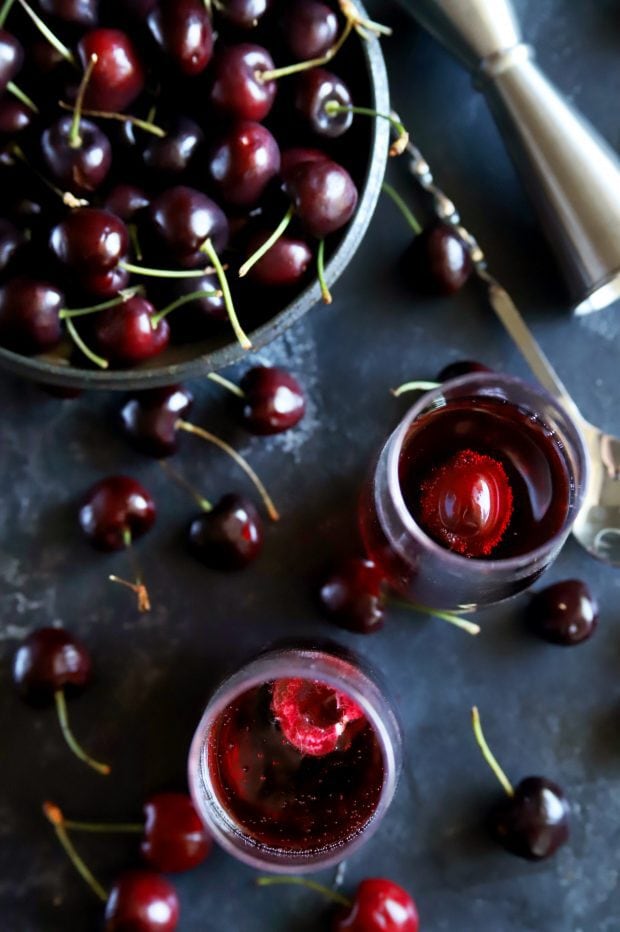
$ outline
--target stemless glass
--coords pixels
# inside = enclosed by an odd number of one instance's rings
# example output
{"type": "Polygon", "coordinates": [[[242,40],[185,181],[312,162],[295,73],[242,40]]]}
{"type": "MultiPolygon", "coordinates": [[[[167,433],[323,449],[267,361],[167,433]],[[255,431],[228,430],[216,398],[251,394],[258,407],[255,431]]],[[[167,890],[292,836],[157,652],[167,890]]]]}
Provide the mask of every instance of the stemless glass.
{"type": "Polygon", "coordinates": [[[232,855],[255,867],[283,873],[317,870],[344,859],[374,832],[393,797],[402,760],[401,733],[393,708],[373,678],[353,655],[332,644],[319,647],[302,645],[273,648],[260,655],[225,680],[210,699],[195,734],[189,756],[189,786],[197,811],[217,841],[232,855]],[[314,756],[299,751],[273,713],[274,684],[292,683],[317,695],[329,697],[320,706],[321,724],[331,727],[334,691],[347,698],[353,711],[335,751],[314,756]]]}
{"type": "Polygon", "coordinates": [[[467,375],[447,382],[420,397],[385,443],[361,497],[359,522],[367,554],[380,565],[390,586],[408,599],[440,610],[469,611],[504,600],[530,586],[554,560],[566,539],[583,500],[588,470],[587,452],[579,428],[557,401],[543,390],[510,376],[486,372],[467,375]],[[515,498],[514,513],[521,521],[521,531],[513,534],[514,550],[496,557],[470,557],[451,550],[426,534],[407,505],[404,488],[405,468],[412,449],[437,468],[450,457],[445,450],[476,449],[478,453],[494,456],[500,463],[510,461],[537,507],[553,508],[560,516],[552,532],[536,534],[533,520],[531,529],[523,528],[524,502],[515,498]],[[490,409],[498,416],[493,427],[484,412],[490,409]],[[529,473],[528,457],[537,465],[529,473]],[[543,460],[549,467],[548,472],[539,468],[543,460]],[[432,439],[427,429],[433,419],[432,439]],[[542,489],[536,487],[540,473],[542,489]],[[555,463],[555,477],[549,464],[555,463]]]}

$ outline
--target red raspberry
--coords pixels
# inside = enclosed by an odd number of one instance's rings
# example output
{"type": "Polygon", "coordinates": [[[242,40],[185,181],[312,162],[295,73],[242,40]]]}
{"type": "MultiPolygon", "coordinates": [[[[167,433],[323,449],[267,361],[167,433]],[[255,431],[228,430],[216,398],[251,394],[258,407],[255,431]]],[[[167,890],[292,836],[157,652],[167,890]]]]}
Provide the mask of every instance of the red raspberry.
{"type": "Polygon", "coordinates": [[[278,680],[273,685],[272,709],[286,740],[301,752],[313,756],[323,756],[337,750],[348,724],[364,718],[364,712],[346,695],[321,682],[295,678],[278,680]]]}

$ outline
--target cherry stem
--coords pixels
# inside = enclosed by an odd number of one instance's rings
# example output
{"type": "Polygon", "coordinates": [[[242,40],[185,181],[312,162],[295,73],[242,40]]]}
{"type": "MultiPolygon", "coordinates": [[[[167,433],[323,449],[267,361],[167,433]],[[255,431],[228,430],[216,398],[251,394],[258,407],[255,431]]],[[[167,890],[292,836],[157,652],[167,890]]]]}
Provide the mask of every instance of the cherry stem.
{"type": "Polygon", "coordinates": [[[173,311],[187,303],[203,297],[213,297],[220,296],[222,292],[212,289],[202,289],[179,297],[153,316],[150,320],[154,330],[164,318],[173,311]]]}
{"type": "Polygon", "coordinates": [[[470,621],[455,613],[441,611],[427,606],[405,600],[390,598],[389,603],[405,608],[442,620],[464,631],[473,636],[477,636],[481,630],[478,624],[470,621]]]}
{"type": "Polygon", "coordinates": [[[16,144],[12,144],[9,150],[10,154],[21,162],[50,190],[60,198],[65,205],[71,208],[81,207],[90,205],[86,199],[78,198],[70,192],[64,192],[51,182],[30,163],[20,146],[16,144]]]}
{"type": "Polygon", "coordinates": [[[135,582],[129,581],[115,575],[110,575],[108,579],[129,589],[135,593],[137,597],[138,611],[142,613],[151,611],[151,606],[149,594],[145,584],[143,582],[142,573],[136,557],[130,529],[125,527],[123,531],[123,542],[128,554],[132,567],[133,574],[135,578],[135,582]]]}
{"type": "Polygon", "coordinates": [[[143,259],[143,256],[138,235],[137,225],[133,223],[127,225],[127,228],[130,240],[135,256],[140,263],[143,259]]]}
{"type": "Polygon", "coordinates": [[[65,325],[72,340],[84,355],[95,365],[102,369],[106,369],[110,366],[108,361],[91,350],[82,338],[76,328],[71,318],[67,316],[65,318],[65,325]]]}
{"type": "Polygon", "coordinates": [[[39,114],[39,109],[29,96],[12,81],[9,81],[6,86],[6,90],[10,92],[15,97],[26,106],[35,114],[39,114]]]}
{"type": "Polygon", "coordinates": [[[279,520],[279,514],[263,483],[246,460],[232,447],[217,436],[189,422],[179,419],[176,423],[176,428],[184,430],[214,444],[230,456],[249,477],[257,489],[263,501],[269,517],[274,521],[279,520]]]}
{"type": "Polygon", "coordinates": [[[323,302],[329,306],[332,302],[332,296],[325,277],[324,256],[324,239],[321,239],[318,246],[317,255],[317,275],[319,283],[323,302]]]}
{"type": "Polygon", "coordinates": [[[62,309],[59,313],[60,320],[89,315],[121,304],[143,291],[142,286],[136,286],[131,288],[125,289],[120,291],[117,297],[108,300],[92,306],[84,308],[72,309],[62,309]]]}
{"type": "Polygon", "coordinates": [[[188,480],[170,466],[167,462],[160,460],[159,465],[168,476],[175,482],[186,490],[196,501],[201,509],[207,513],[213,510],[213,505],[209,500],[200,495],[188,480]]]}
{"type": "Polygon", "coordinates": [[[62,57],[76,67],[76,61],[73,54],[54,34],[45,23],[29,5],[25,0],[17,0],[44,37],[56,50],[62,57]]]}
{"type": "Polygon", "coordinates": [[[347,21],[340,36],[333,45],[327,51],[323,56],[274,69],[261,71],[257,70],[255,73],[257,79],[260,83],[264,83],[311,69],[316,67],[320,67],[330,62],[341,48],[355,26],[354,22],[351,18],[347,17],[347,21]]]}
{"type": "Polygon", "coordinates": [[[509,798],[514,796],[514,789],[508,778],[490,749],[483,734],[478,708],[473,706],[471,712],[473,730],[477,742],[487,763],[501,784],[509,798]]]}
{"type": "Polygon", "coordinates": [[[145,267],[122,260],[118,263],[118,266],[130,273],[150,277],[177,279],[198,278],[202,277],[206,274],[211,274],[216,270],[208,268],[185,270],[167,270],[145,267]]]}
{"type": "Polygon", "coordinates": [[[374,21],[362,18],[351,0],[339,0],[339,5],[342,13],[345,17],[362,37],[368,38],[367,32],[379,36],[381,35],[388,36],[392,34],[391,28],[374,21]]]}
{"type": "Polygon", "coordinates": [[[257,886],[290,885],[302,886],[314,891],[320,893],[326,898],[345,907],[349,908],[353,905],[351,900],[339,893],[323,885],[311,880],[302,877],[290,876],[263,876],[256,879],[257,886]]]}
{"type": "Polygon", "coordinates": [[[234,305],[225,271],[214,248],[210,238],[207,238],[200,248],[209,258],[214,268],[219,282],[229,319],[236,337],[242,348],[246,350],[252,348],[252,343],[241,326],[234,305]]]}
{"type": "Polygon", "coordinates": [[[94,823],[64,819],[63,824],[66,830],[86,833],[119,834],[134,834],[143,833],[145,828],[144,824],[134,823],[94,823]]]}
{"type": "Polygon", "coordinates": [[[280,237],[284,234],[292,219],[294,212],[294,206],[291,205],[278,225],[275,229],[265,241],[242,265],[239,270],[239,277],[245,277],[251,269],[274,245],[280,237]]]}
{"type": "Polygon", "coordinates": [[[390,389],[390,393],[395,397],[399,397],[403,394],[414,391],[430,391],[440,387],[441,383],[430,381],[417,380],[404,383],[395,389],[390,389]]]}
{"type": "Polygon", "coordinates": [[[103,775],[108,775],[111,771],[110,765],[99,762],[90,757],[80,746],[74,736],[69,726],[66,702],[63,690],[55,690],[54,696],[57,714],[62,733],[65,740],[70,749],[77,757],[99,773],[103,775]]]}
{"type": "MultiPolygon", "coordinates": [[[[81,111],[83,116],[88,116],[103,119],[115,120],[126,123],[130,123],[140,129],[160,138],[164,138],[167,134],[162,128],[152,123],[129,114],[111,112],[85,108],[81,111]]],[[[60,108],[66,110],[74,110],[74,107],[63,101],[59,101],[60,108]]]]}
{"type": "Polygon", "coordinates": [[[382,191],[388,195],[398,207],[405,218],[411,227],[416,236],[422,232],[422,227],[421,225],[403,199],[391,185],[384,181],[382,185],[382,191]]]}
{"type": "Polygon", "coordinates": [[[215,372],[207,373],[207,378],[223,387],[241,399],[246,399],[246,394],[238,385],[215,372]]]}
{"type": "Polygon", "coordinates": [[[62,811],[54,804],[50,802],[44,802],[42,807],[44,814],[53,827],[56,835],[61,844],[76,870],[98,898],[103,902],[107,902],[109,894],[97,880],[87,866],[75,848],[67,833],[62,811]]]}
{"type": "Polygon", "coordinates": [[[0,28],[3,28],[9,13],[11,9],[14,4],[15,0],[5,0],[4,4],[0,10],[0,28]]]}
{"type": "Polygon", "coordinates": [[[97,54],[92,54],[85,70],[81,81],[79,87],[75,103],[69,137],[69,146],[74,149],[82,147],[82,138],[80,135],[80,123],[83,104],[85,93],[94,68],[98,60],[97,54]]]}
{"type": "Polygon", "coordinates": [[[366,107],[362,107],[346,105],[340,105],[336,101],[330,100],[325,103],[324,108],[325,113],[329,116],[333,116],[343,113],[349,113],[383,119],[389,122],[394,129],[398,134],[397,138],[391,145],[389,151],[389,156],[397,156],[403,153],[406,149],[409,139],[409,135],[406,129],[401,122],[391,115],[385,114],[366,107]]]}

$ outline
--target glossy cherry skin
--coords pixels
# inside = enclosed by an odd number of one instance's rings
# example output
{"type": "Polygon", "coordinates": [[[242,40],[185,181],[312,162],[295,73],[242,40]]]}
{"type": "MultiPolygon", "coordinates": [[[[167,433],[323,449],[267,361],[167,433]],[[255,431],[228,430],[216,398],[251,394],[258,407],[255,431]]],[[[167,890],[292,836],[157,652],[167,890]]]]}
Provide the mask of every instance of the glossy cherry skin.
{"type": "Polygon", "coordinates": [[[222,5],[218,13],[237,27],[247,29],[254,28],[270,6],[272,0],[227,0],[226,4],[222,5]]]}
{"type": "Polygon", "coordinates": [[[208,259],[200,248],[209,237],[218,255],[225,247],[228,240],[228,221],[220,207],[202,192],[186,186],[175,186],[164,191],[152,201],[149,210],[149,218],[151,229],[162,246],[171,252],[176,262],[188,268],[204,266],[208,266],[208,259]]]}
{"type": "Polygon", "coordinates": [[[195,809],[190,797],[185,793],[165,792],[152,795],[144,804],[145,824],[144,836],[140,846],[140,851],[143,858],[153,869],[166,873],[178,873],[194,868],[205,860],[212,848],[212,841],[205,829],[195,809]]]}
{"type": "Polygon", "coordinates": [[[443,382],[462,376],[474,373],[492,372],[492,370],[484,364],[471,360],[458,360],[446,366],[437,374],[436,381],[443,382]]]}
{"type": "Polygon", "coordinates": [[[450,295],[459,291],[466,283],[472,273],[472,264],[470,256],[461,239],[451,225],[437,220],[425,228],[414,240],[406,256],[407,273],[416,290],[430,295],[450,295]]]}
{"type": "Polygon", "coordinates": [[[34,705],[46,705],[53,701],[55,693],[61,690],[68,695],[77,694],[90,683],[92,676],[92,661],[86,648],[78,639],[63,628],[43,627],[32,632],[26,637],[15,653],[12,674],[14,683],[23,699],[34,705]]]}
{"type": "Polygon", "coordinates": [[[178,449],[178,431],[175,425],[178,419],[187,417],[193,403],[193,396],[188,390],[178,385],[141,392],[125,402],[120,411],[120,420],[123,433],[135,448],[148,455],[158,458],[172,455],[178,449]]]}
{"type": "Polygon", "coordinates": [[[78,24],[84,26],[96,26],[98,19],[98,0],[39,0],[39,5],[43,11],[63,21],[78,24]]]}
{"type": "Polygon", "coordinates": [[[556,783],[541,777],[529,777],[522,780],[514,789],[514,796],[504,796],[491,814],[491,829],[494,836],[506,850],[525,859],[535,861],[548,858],[568,840],[570,807],[562,790],[556,783]]]}
{"type": "MultiPolygon", "coordinates": [[[[313,258],[312,250],[303,239],[282,235],[260,260],[253,266],[248,274],[248,278],[257,283],[267,287],[290,286],[301,280],[305,274],[313,258]]],[[[270,230],[253,236],[249,241],[247,249],[248,257],[254,253],[265,241],[270,234],[270,230]]]]}
{"type": "Polygon", "coordinates": [[[334,43],[338,34],[338,20],[334,11],[328,6],[318,0],[289,0],[284,11],[282,20],[284,40],[293,56],[300,61],[306,61],[323,56],[334,43]]]}
{"type": "Polygon", "coordinates": [[[380,878],[367,878],[360,883],[351,907],[345,914],[340,909],[332,924],[332,932],[419,932],[419,915],[414,901],[404,889],[392,881],[380,878]]]}
{"type": "Polygon", "coordinates": [[[259,513],[251,501],[244,497],[231,493],[223,496],[213,507],[211,511],[204,511],[191,522],[188,534],[189,547],[193,555],[209,568],[226,571],[242,569],[257,558],[262,549],[263,541],[263,525],[259,513]]]}
{"type": "Polygon", "coordinates": [[[339,106],[350,107],[352,103],[351,95],[345,83],[336,75],[322,68],[316,68],[302,73],[298,78],[295,99],[295,108],[316,134],[331,138],[339,137],[349,129],[353,120],[353,113],[347,112],[330,115],[325,108],[327,103],[334,103],[339,106]]]}
{"type": "Polygon", "coordinates": [[[384,576],[373,561],[360,558],[350,558],[340,562],[323,582],[319,594],[321,606],[332,620],[345,629],[364,634],[370,634],[380,629],[384,623],[385,607],[384,576]]]}
{"type": "Polygon", "coordinates": [[[213,31],[205,3],[200,0],[164,0],[151,10],[146,21],[155,40],[174,62],[183,74],[193,76],[202,73],[209,63],[213,53],[213,31]]]}
{"type": "Polygon", "coordinates": [[[13,224],[10,221],[0,218],[0,273],[9,267],[12,262],[27,242],[26,236],[13,224]]]}
{"type": "Polygon", "coordinates": [[[203,132],[196,122],[186,117],[180,115],[166,130],[166,136],[162,138],[151,136],[142,151],[142,157],[145,164],[151,171],[166,175],[179,175],[186,171],[199,150],[204,140],[203,132]]]}
{"type": "Polygon", "coordinates": [[[312,236],[321,239],[345,225],[352,216],[357,204],[358,194],[356,186],[345,168],[330,159],[299,162],[285,177],[284,186],[294,205],[298,217],[306,231],[312,236]]]}
{"type": "Polygon", "coordinates": [[[217,111],[226,117],[243,120],[262,121],[270,111],[276,94],[276,81],[260,81],[260,73],[272,70],[275,65],[267,49],[257,45],[244,43],[219,50],[214,57],[211,67],[212,82],[210,92],[210,100],[217,111]]]}
{"type": "Polygon", "coordinates": [[[318,149],[309,147],[292,147],[281,151],[281,174],[284,180],[290,175],[297,166],[305,162],[324,161],[330,161],[329,156],[324,152],[318,149]]]}
{"type": "Polygon", "coordinates": [[[33,113],[28,106],[15,98],[5,94],[0,100],[0,134],[8,136],[14,136],[20,133],[31,125],[33,120],[33,113]]]}
{"type": "Polygon", "coordinates": [[[280,172],[280,154],[278,145],[272,134],[262,124],[252,121],[239,121],[227,130],[224,136],[220,137],[212,148],[207,165],[207,170],[218,196],[229,204],[239,207],[251,207],[259,200],[268,184],[280,172]]]}
{"type": "Polygon", "coordinates": [[[163,876],[153,871],[141,870],[133,870],[122,873],[112,887],[105,907],[105,932],[174,932],[178,924],[180,911],[178,897],[172,884],[163,876]]]}
{"type": "Polygon", "coordinates": [[[104,203],[105,208],[126,222],[133,220],[143,210],[150,205],[150,197],[143,189],[135,184],[119,182],[109,192],[104,203]]]}
{"type": "Polygon", "coordinates": [[[121,304],[107,309],[98,314],[94,327],[98,348],[107,360],[115,364],[123,366],[135,364],[160,353],[168,344],[170,335],[168,321],[164,318],[154,327],[151,321],[157,311],[151,303],[139,295],[135,295],[121,304]]]}
{"type": "Polygon", "coordinates": [[[247,371],[240,382],[240,387],[244,393],[243,408],[243,422],[247,429],[256,434],[262,435],[275,434],[290,429],[301,420],[305,412],[305,398],[303,390],[297,380],[288,372],[278,367],[256,366],[247,371]]]}
{"type": "Polygon", "coordinates": [[[23,49],[20,42],[10,33],[4,29],[0,29],[0,93],[4,91],[7,85],[15,76],[19,71],[22,65],[24,57],[23,49]]]}
{"type": "Polygon", "coordinates": [[[101,298],[109,298],[117,296],[119,292],[127,286],[130,278],[129,273],[123,268],[118,266],[114,268],[104,272],[89,271],[77,272],[77,276],[81,287],[88,295],[101,298]]]}
{"type": "Polygon", "coordinates": [[[99,208],[83,207],[74,209],[58,224],[52,230],[50,236],[50,246],[53,252],[61,262],[83,273],[103,273],[115,268],[128,251],[129,239],[126,227],[122,220],[110,212],[99,208]]]}
{"type": "Polygon", "coordinates": [[[533,594],[526,611],[527,622],[531,630],[543,639],[555,644],[570,646],[578,644],[592,636],[597,626],[599,616],[597,602],[586,583],[575,578],[555,583],[533,594]]]}
{"type": "Polygon", "coordinates": [[[42,154],[46,165],[55,180],[64,188],[78,195],[88,194],[98,189],[106,178],[111,167],[112,151],[108,138],[96,124],[82,117],[80,124],[79,134],[81,142],[77,148],[71,145],[70,138],[73,116],[65,115],[43,132],[41,139],[42,154]]]}
{"type": "Polygon", "coordinates": [[[59,313],[65,304],[64,294],[51,283],[24,278],[15,278],[8,281],[0,290],[0,341],[3,346],[28,355],[46,351],[57,345],[61,339],[62,331],[59,313]]]}
{"type": "Polygon", "coordinates": [[[97,55],[97,61],[93,68],[84,99],[85,107],[117,113],[124,111],[137,98],[144,88],[144,70],[130,37],[121,30],[108,28],[99,28],[86,33],[78,42],[78,50],[82,66],[86,68],[93,54],[97,55]]]}
{"type": "Polygon", "coordinates": [[[117,475],[104,478],[91,487],[86,494],[79,511],[79,521],[82,531],[93,546],[104,551],[116,551],[125,549],[127,532],[133,541],[146,533],[153,525],[156,515],[155,504],[149,492],[137,481],[127,476],[117,475]]]}

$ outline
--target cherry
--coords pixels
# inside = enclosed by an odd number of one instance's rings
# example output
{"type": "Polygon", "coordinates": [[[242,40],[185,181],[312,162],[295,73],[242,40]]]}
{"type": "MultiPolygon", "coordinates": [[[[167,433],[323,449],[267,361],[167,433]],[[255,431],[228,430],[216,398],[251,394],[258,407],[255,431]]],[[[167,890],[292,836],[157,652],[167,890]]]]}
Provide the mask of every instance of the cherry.
{"type": "Polygon", "coordinates": [[[168,345],[170,332],[167,319],[161,319],[154,325],[152,320],[157,311],[150,302],[137,294],[122,303],[98,313],[94,328],[98,347],[109,361],[121,366],[132,365],[158,354],[168,345]]]}
{"type": "Polygon", "coordinates": [[[318,0],[289,0],[284,11],[282,20],[284,39],[291,53],[296,60],[304,61],[322,57],[335,42],[338,34],[338,20],[334,11],[328,6],[318,0]]]}
{"type": "Polygon", "coordinates": [[[43,132],[41,139],[42,154],[47,167],[56,181],[68,190],[76,194],[87,194],[99,188],[107,176],[111,166],[112,154],[111,146],[107,137],[92,121],[81,118],[79,130],[79,144],[72,144],[73,117],[65,115],[43,132]]]}
{"type": "Polygon", "coordinates": [[[165,292],[169,302],[200,291],[208,292],[186,304],[178,314],[173,314],[169,317],[172,338],[179,342],[190,342],[207,337],[213,333],[214,326],[229,319],[222,294],[219,290],[219,283],[214,276],[207,274],[201,277],[171,281],[165,292]]]}
{"type": "Polygon", "coordinates": [[[150,198],[146,192],[135,184],[119,182],[109,192],[104,203],[106,209],[126,222],[133,220],[136,216],[150,204],[150,198]]]}
{"type": "Polygon", "coordinates": [[[277,142],[270,132],[259,123],[245,120],[236,123],[216,142],[211,152],[207,165],[208,172],[217,192],[227,203],[241,207],[251,207],[259,200],[267,185],[280,171],[280,154],[277,142]]]}
{"type": "Polygon", "coordinates": [[[98,21],[98,0],[39,0],[39,5],[43,11],[64,21],[77,24],[84,26],[95,26],[98,21]]]}
{"type": "Polygon", "coordinates": [[[285,179],[299,165],[306,162],[323,161],[329,161],[329,156],[320,150],[308,147],[292,147],[282,151],[281,156],[281,174],[285,179]]]}
{"type": "Polygon", "coordinates": [[[235,570],[243,568],[256,559],[261,551],[263,543],[263,525],[259,514],[253,503],[247,498],[234,494],[226,494],[211,508],[193,519],[190,525],[188,535],[191,553],[210,568],[221,570],[235,570]]]}
{"type": "Polygon", "coordinates": [[[108,476],[94,484],[86,493],[79,511],[79,521],[82,531],[95,548],[105,551],[118,551],[126,548],[130,542],[145,534],[153,525],[156,515],[155,504],[149,492],[138,481],[123,475],[108,476]]]}
{"type": "Polygon", "coordinates": [[[261,72],[268,72],[274,69],[274,62],[267,50],[258,45],[243,43],[219,50],[214,57],[211,67],[212,82],[210,92],[210,99],[216,110],[227,117],[245,120],[262,121],[270,111],[276,94],[276,85],[274,81],[260,79],[261,72]]]}
{"type": "Polygon", "coordinates": [[[141,855],[150,867],[165,873],[176,873],[191,869],[203,862],[211,851],[212,842],[199,817],[189,796],[183,793],[165,792],[152,795],[145,803],[145,820],[144,837],[140,846],[141,855]]]}
{"type": "Polygon", "coordinates": [[[151,456],[159,458],[172,455],[178,449],[178,436],[176,424],[178,419],[187,415],[193,403],[193,395],[181,386],[176,385],[143,392],[128,399],[121,408],[120,417],[123,433],[136,449],[151,456]]]}
{"type": "Polygon", "coordinates": [[[435,295],[452,295],[463,287],[469,278],[473,268],[470,255],[461,239],[453,226],[442,221],[436,221],[426,227],[414,239],[406,255],[407,273],[418,291],[435,295]]]}
{"type": "Polygon", "coordinates": [[[29,355],[49,350],[58,344],[62,335],[62,331],[59,313],[64,304],[64,294],[51,283],[24,278],[15,278],[8,281],[0,290],[0,342],[6,347],[29,355]]]}
{"type": "Polygon", "coordinates": [[[509,481],[503,466],[497,459],[471,450],[462,450],[444,463],[433,468],[420,487],[420,524],[429,535],[449,549],[466,557],[489,556],[501,541],[512,517],[513,497],[509,481]]]}
{"type": "Polygon", "coordinates": [[[273,434],[287,430],[299,423],[305,412],[305,399],[303,391],[296,379],[289,373],[279,367],[257,366],[247,371],[241,380],[240,387],[244,395],[243,422],[251,432],[262,435],[273,434]]]}
{"type": "Polygon", "coordinates": [[[81,288],[89,294],[100,297],[114,297],[128,285],[130,275],[124,268],[117,266],[116,267],[103,272],[83,270],[85,271],[76,270],[81,288]]]}
{"type": "Polygon", "coordinates": [[[26,236],[15,226],[10,221],[0,218],[0,272],[5,271],[10,265],[27,241],[26,236]]]}
{"type": "Polygon", "coordinates": [[[147,18],[149,28],[156,41],[175,63],[184,74],[191,76],[199,74],[204,71],[211,59],[213,52],[213,31],[205,3],[200,0],[164,0],[159,4],[154,6],[147,18]]]}
{"type": "MultiPolygon", "coordinates": [[[[303,278],[312,259],[312,251],[304,240],[283,235],[274,243],[264,256],[253,265],[248,274],[249,278],[261,285],[268,287],[276,287],[293,285],[303,278]]],[[[271,236],[269,231],[255,233],[249,240],[247,250],[248,256],[253,255],[265,242],[271,236]]]]}
{"type": "Polygon", "coordinates": [[[60,261],[83,274],[107,272],[115,268],[127,252],[129,244],[127,229],[123,221],[109,211],[97,208],[83,207],[73,210],[58,224],[52,230],[50,236],[50,246],[53,252],[60,261]]]}
{"type": "Polygon", "coordinates": [[[22,65],[24,57],[23,49],[20,42],[10,33],[5,30],[0,28],[0,94],[4,91],[8,84],[19,71],[22,65]]]}
{"type": "Polygon", "coordinates": [[[320,602],[324,610],[340,627],[363,634],[370,634],[382,628],[384,623],[386,598],[384,590],[384,576],[372,560],[357,558],[350,558],[340,562],[325,580],[320,588],[320,602]]]}
{"type": "Polygon", "coordinates": [[[579,580],[570,579],[555,583],[533,594],[527,609],[527,621],[533,632],[551,643],[567,646],[576,645],[592,636],[598,624],[598,605],[587,584],[579,580]]]}
{"type": "Polygon", "coordinates": [[[143,149],[142,154],[145,165],[152,171],[166,175],[179,175],[187,170],[200,148],[204,140],[204,135],[197,123],[186,117],[179,115],[167,129],[166,135],[162,138],[151,137],[143,149]]]}
{"type": "Polygon", "coordinates": [[[471,360],[459,360],[445,366],[438,374],[436,378],[436,382],[444,382],[462,376],[474,373],[492,372],[492,370],[484,364],[471,360]]]}
{"type": "Polygon", "coordinates": [[[13,137],[28,128],[32,123],[34,114],[30,107],[28,107],[25,103],[5,94],[0,100],[0,134],[13,137]]]}
{"type": "Polygon", "coordinates": [[[307,679],[292,678],[275,681],[272,694],[272,710],[285,739],[302,753],[318,757],[334,752],[346,741],[346,730],[348,725],[364,717],[364,713],[349,696],[323,683],[307,679]]]}
{"type": "Polygon", "coordinates": [[[351,110],[339,111],[331,115],[325,106],[330,101],[339,106],[348,108],[352,106],[351,95],[345,83],[333,73],[321,68],[315,68],[304,72],[298,77],[295,104],[297,111],[308,123],[314,132],[325,137],[335,138],[346,132],[352,124],[353,114],[351,110]]]}
{"type": "Polygon", "coordinates": [[[78,42],[78,51],[84,68],[90,62],[93,55],[97,57],[85,95],[85,103],[87,107],[116,113],[122,112],[139,96],[144,86],[144,71],[132,42],[126,33],[118,29],[98,28],[86,33],[78,42]]]}
{"type": "Polygon", "coordinates": [[[218,12],[235,26],[246,29],[253,28],[257,25],[259,20],[265,13],[271,4],[271,0],[227,0],[226,4],[222,5],[218,12]]]}
{"type": "Polygon", "coordinates": [[[105,932],[165,932],[173,932],[177,928],[179,917],[179,902],[174,888],[166,878],[152,871],[142,870],[133,870],[122,873],[114,884],[110,892],[105,911],[105,932]]]}
{"type": "Polygon", "coordinates": [[[380,878],[367,878],[360,883],[351,907],[345,911],[340,909],[332,924],[332,932],[419,932],[419,915],[414,901],[404,889],[392,881],[380,878]]]}
{"type": "Polygon", "coordinates": [[[225,215],[216,203],[201,192],[186,186],[178,186],[167,189],[152,200],[148,213],[152,229],[162,246],[171,252],[177,262],[186,268],[199,267],[207,262],[201,248],[207,239],[211,240],[216,252],[221,252],[225,248],[228,238],[228,222],[225,215]]]}
{"type": "Polygon", "coordinates": [[[514,795],[504,797],[491,813],[491,829],[494,836],[509,852],[531,861],[546,859],[552,855],[568,840],[570,807],[562,789],[555,783],[542,777],[526,777],[514,789],[514,795]]]}
{"type": "Polygon", "coordinates": [[[339,229],[349,221],[356,207],[358,196],[356,186],[345,168],[329,159],[300,162],[284,176],[284,186],[292,201],[298,216],[303,226],[310,235],[320,239],[339,229]]]}

